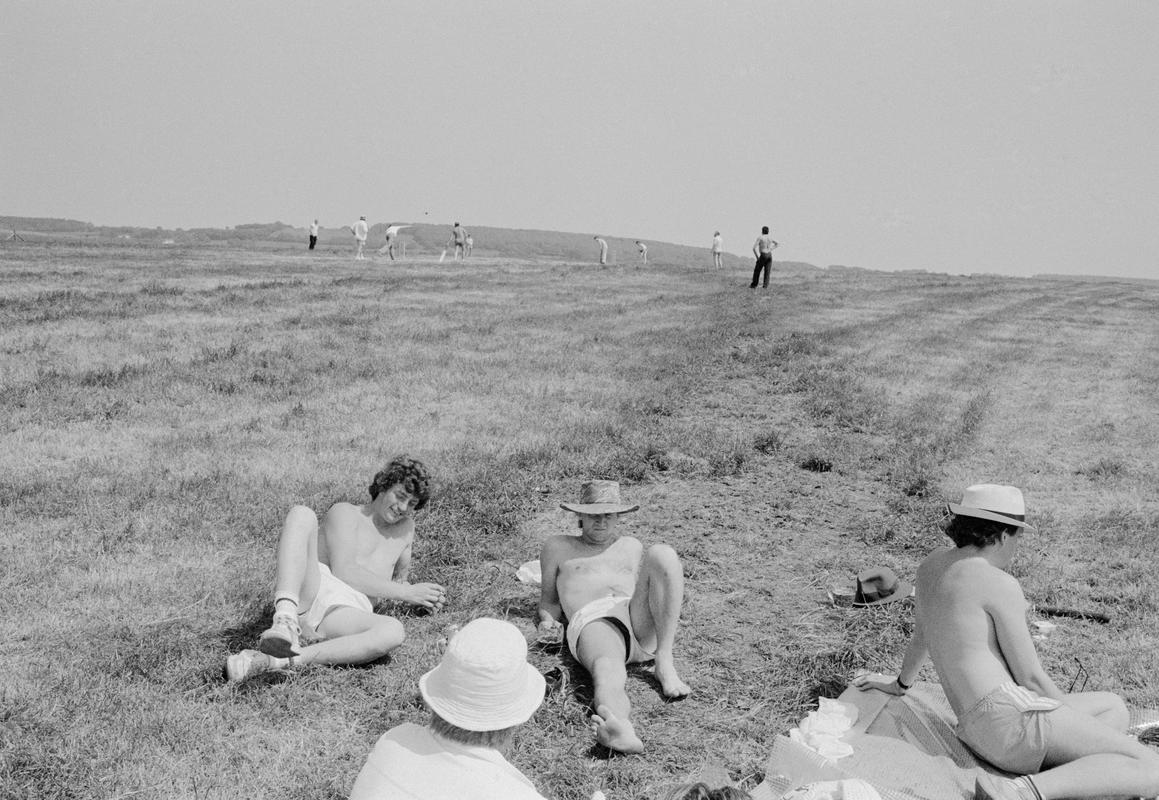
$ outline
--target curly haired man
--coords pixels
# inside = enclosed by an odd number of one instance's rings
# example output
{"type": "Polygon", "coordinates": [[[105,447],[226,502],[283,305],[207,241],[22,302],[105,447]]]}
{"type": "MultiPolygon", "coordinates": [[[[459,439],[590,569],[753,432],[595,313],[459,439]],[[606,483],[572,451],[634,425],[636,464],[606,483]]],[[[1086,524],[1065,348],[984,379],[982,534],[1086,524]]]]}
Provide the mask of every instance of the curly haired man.
{"type": "Polygon", "coordinates": [[[372,598],[401,602],[438,611],[447,599],[444,588],[436,583],[409,583],[408,578],[415,528],[413,514],[427,504],[431,490],[428,469],[417,459],[399,455],[375,476],[369,488],[370,502],[360,505],[343,502],[335,503],[320,521],[307,506],[294,506],[287,516],[278,542],[273,624],[260,637],[257,650],[244,650],[228,658],[225,672],[233,682],[273,669],[288,669],[311,663],[334,664],[358,664],[376,660],[398,647],[404,639],[403,625],[395,618],[375,613],[372,598]]]}

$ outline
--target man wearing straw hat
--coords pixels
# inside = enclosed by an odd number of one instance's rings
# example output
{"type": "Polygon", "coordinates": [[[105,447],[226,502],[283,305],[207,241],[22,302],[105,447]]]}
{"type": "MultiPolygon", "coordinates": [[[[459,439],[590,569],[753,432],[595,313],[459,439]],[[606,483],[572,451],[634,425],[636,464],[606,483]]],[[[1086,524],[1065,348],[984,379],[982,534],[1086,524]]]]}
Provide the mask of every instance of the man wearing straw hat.
{"type": "Polygon", "coordinates": [[[596,479],[583,484],[579,504],[561,503],[561,507],[578,515],[581,535],[556,535],[545,541],[541,553],[541,596],[538,609],[541,633],[549,636],[567,620],[566,639],[569,650],[593,677],[595,714],[592,718],[598,742],[612,750],[628,753],[640,753],[644,748],[629,719],[630,704],[626,691],[626,663],[655,661],[655,675],[666,698],[682,698],[692,691],[676,672],[672,653],[683,596],[683,572],[677,553],[667,545],[653,545],[646,550],[637,538],[620,535],[617,529],[618,516],[640,508],[621,501],[618,482],[596,479]]]}
{"type": "Polygon", "coordinates": [[[925,559],[917,571],[914,633],[896,679],[861,675],[853,684],[897,695],[905,694],[927,658],[931,658],[958,721],[958,735],[979,757],[1021,778],[1001,778],[985,773],[975,790],[977,799],[1040,800],[1128,795],[1153,797],[1159,794],[1159,755],[1125,733],[1130,715],[1122,699],[1110,692],[1063,693],[1045,672],[1036,653],[1026,621],[1027,603],[1017,579],[1006,572],[1025,532],[1035,532],[1026,522],[1022,493],[1013,486],[982,484],[967,487],[960,504],[949,504],[946,532],[957,546],[936,551],[925,559]]]}
{"type": "Polygon", "coordinates": [[[544,700],[545,679],[527,660],[527,643],[522,633],[509,622],[482,617],[467,624],[451,640],[439,665],[419,678],[419,690],[432,715],[426,727],[407,722],[388,731],[378,741],[355,781],[349,800],[429,800],[433,798],[455,798],[459,800],[544,800],[531,781],[507,761],[502,752],[510,746],[516,728],[528,720],[544,700]]]}

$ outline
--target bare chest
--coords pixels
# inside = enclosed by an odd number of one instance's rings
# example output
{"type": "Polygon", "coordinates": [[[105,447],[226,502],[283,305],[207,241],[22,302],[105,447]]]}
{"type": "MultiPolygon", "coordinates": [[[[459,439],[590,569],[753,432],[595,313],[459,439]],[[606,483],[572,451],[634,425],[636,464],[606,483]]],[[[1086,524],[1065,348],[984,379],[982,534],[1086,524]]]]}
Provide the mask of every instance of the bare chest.
{"type": "MultiPolygon", "coordinates": [[[[410,542],[410,537],[400,530],[396,533],[380,531],[371,521],[352,527],[352,551],[355,561],[362,567],[389,578],[393,571],[395,565],[410,542]]],[[[319,538],[319,561],[330,564],[330,556],[325,534],[319,538]]]]}

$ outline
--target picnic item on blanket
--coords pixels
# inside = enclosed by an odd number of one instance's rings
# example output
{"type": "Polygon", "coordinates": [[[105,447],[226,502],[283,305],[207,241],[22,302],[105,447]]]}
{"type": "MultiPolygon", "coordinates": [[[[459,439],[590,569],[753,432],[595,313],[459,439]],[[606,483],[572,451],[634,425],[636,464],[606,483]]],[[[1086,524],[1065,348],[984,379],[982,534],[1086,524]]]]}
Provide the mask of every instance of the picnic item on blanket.
{"type": "Polygon", "coordinates": [[[528,584],[540,587],[542,579],[541,566],[539,559],[535,559],[530,561],[525,562],[517,569],[516,576],[519,581],[528,584]]]}
{"type": "Polygon", "coordinates": [[[897,601],[910,596],[914,589],[913,584],[900,580],[889,567],[872,567],[857,574],[853,606],[860,607],[881,605],[897,601]]]}
{"type": "MultiPolygon", "coordinates": [[[[905,696],[894,696],[875,691],[862,691],[850,686],[839,698],[845,704],[857,707],[860,716],[842,740],[853,746],[853,753],[837,762],[828,761],[814,751],[784,736],[778,736],[766,766],[766,780],[751,792],[754,800],[780,800],[787,792],[816,782],[859,778],[872,786],[883,800],[973,800],[975,783],[980,775],[1010,776],[975,756],[960,740],[955,731],[957,720],[939,683],[917,682],[905,696]]],[[[1159,710],[1131,708],[1128,733],[1138,736],[1159,725],[1159,710]]]]}
{"type": "Polygon", "coordinates": [[[812,749],[828,761],[833,761],[852,754],[853,750],[848,744],[842,741],[842,736],[851,729],[858,716],[857,708],[829,698],[819,698],[819,709],[808,713],[798,726],[789,731],[790,739],[812,749]]]}
{"type": "Polygon", "coordinates": [[[581,484],[580,499],[578,503],[560,503],[561,508],[576,513],[597,515],[617,513],[628,513],[638,510],[638,505],[624,503],[620,497],[619,482],[607,480],[592,480],[581,484]]]}
{"type": "Polygon", "coordinates": [[[960,504],[948,503],[948,509],[951,514],[995,521],[1036,532],[1035,528],[1025,523],[1025,505],[1021,491],[1015,487],[991,484],[976,484],[966,488],[960,504]]]}

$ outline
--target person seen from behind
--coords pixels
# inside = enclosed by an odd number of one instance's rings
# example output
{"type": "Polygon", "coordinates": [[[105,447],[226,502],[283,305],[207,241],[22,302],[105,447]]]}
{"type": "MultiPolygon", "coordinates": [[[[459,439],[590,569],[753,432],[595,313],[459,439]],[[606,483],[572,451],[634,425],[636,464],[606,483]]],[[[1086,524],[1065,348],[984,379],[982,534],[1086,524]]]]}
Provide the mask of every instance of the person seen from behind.
{"type": "Polygon", "coordinates": [[[1130,717],[1126,706],[1119,696],[1105,691],[1063,693],[1042,667],[1027,625],[1028,604],[1018,580],[1007,571],[1024,538],[1036,532],[1026,521],[1023,493],[1013,486],[982,484],[967,487],[959,504],[950,504],[947,531],[955,546],[936,550],[923,561],[917,572],[914,631],[897,677],[860,676],[853,681],[858,688],[904,696],[927,659],[931,659],[958,721],[957,733],[964,744],[983,760],[1020,777],[1008,778],[984,773],[975,789],[978,800],[1050,800],[1124,795],[1153,797],[1159,794],[1159,754],[1125,733],[1130,717]]]}

